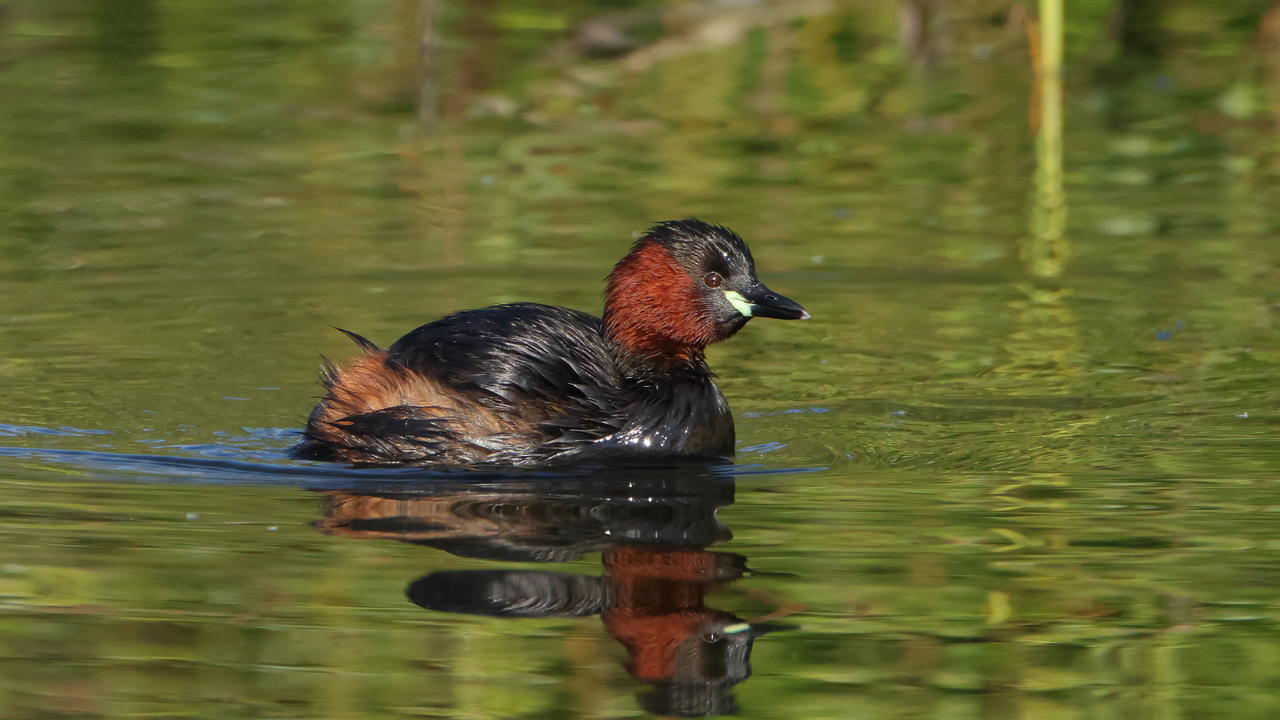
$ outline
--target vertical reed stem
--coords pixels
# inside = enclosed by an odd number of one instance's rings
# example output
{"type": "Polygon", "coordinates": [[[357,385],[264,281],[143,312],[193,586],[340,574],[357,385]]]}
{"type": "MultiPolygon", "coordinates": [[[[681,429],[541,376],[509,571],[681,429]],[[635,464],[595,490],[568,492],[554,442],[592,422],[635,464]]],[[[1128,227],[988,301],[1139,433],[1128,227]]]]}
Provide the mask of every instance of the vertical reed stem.
{"type": "Polygon", "coordinates": [[[1067,213],[1063,176],[1063,88],[1062,77],[1064,16],[1063,0],[1039,0],[1038,45],[1034,80],[1039,91],[1032,96],[1038,99],[1038,124],[1035,150],[1036,154],[1035,193],[1032,211],[1029,246],[1025,248],[1024,259],[1031,274],[1037,277],[1055,277],[1062,272],[1070,248],[1064,236],[1067,213]]]}

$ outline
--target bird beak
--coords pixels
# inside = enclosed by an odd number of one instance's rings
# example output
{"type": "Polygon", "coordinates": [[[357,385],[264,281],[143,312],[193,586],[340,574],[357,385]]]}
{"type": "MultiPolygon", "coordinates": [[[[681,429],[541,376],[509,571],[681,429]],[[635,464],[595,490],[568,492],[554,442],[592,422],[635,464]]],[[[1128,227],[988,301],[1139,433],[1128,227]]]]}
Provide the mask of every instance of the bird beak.
{"type": "Polygon", "coordinates": [[[761,283],[758,283],[745,294],[734,290],[725,290],[725,295],[731,305],[745,317],[763,317],[792,320],[796,319],[805,320],[812,316],[796,302],[769,289],[761,283]]]}

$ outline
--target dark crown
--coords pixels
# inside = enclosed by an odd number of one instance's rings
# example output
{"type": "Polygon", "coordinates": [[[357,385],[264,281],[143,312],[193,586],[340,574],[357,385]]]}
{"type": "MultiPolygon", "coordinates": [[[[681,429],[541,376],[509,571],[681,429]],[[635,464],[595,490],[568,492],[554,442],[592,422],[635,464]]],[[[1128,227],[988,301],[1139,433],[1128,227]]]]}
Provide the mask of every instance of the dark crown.
{"type": "Polygon", "coordinates": [[[691,218],[660,222],[650,228],[639,242],[652,241],[664,247],[687,269],[716,269],[726,274],[735,270],[742,270],[754,274],[754,261],[750,251],[744,240],[730,229],[691,218]],[[722,263],[725,267],[716,267],[722,263]]]}

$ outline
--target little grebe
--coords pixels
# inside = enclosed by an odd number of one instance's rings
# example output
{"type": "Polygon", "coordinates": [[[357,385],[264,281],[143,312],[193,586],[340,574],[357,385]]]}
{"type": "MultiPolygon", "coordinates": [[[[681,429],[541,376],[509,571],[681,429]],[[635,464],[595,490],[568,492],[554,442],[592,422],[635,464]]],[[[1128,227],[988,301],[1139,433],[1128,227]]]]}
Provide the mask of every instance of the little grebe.
{"type": "Polygon", "coordinates": [[[798,304],[768,289],[757,278],[751,253],[743,240],[729,229],[691,219],[658,223],[641,237],[608,277],[603,319],[562,307],[523,302],[458,312],[412,331],[385,350],[347,330],[364,354],[343,368],[326,366],[321,377],[327,391],[310,415],[297,457],[352,462],[400,462],[437,465],[530,465],[620,457],[728,457],[734,453],[733,416],[705,361],[705,346],[731,337],[753,317],[806,320],[810,315],[798,304]]]}

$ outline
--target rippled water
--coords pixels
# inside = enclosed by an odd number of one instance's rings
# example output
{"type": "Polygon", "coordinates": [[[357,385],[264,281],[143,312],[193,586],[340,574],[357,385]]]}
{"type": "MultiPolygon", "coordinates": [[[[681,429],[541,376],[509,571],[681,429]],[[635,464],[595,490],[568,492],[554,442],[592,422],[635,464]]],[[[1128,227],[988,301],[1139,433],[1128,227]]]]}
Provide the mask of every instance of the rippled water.
{"type": "Polygon", "coordinates": [[[1275,13],[1191,2],[1070,4],[1061,154],[1048,145],[1022,7],[993,2],[640,4],[331,2],[288,4],[69,0],[0,5],[0,423],[0,717],[623,717],[733,713],[760,718],[1266,718],[1280,713],[1280,549],[1271,517],[1280,509],[1280,262],[1275,13]],[[808,323],[755,322],[710,357],[739,422],[736,465],[484,475],[326,466],[285,457],[315,397],[318,356],[347,357],[353,348],[331,326],[349,327],[381,343],[453,309],[526,299],[598,310],[601,277],[649,221],[691,215],[731,225],[751,242],[763,280],[814,312],[808,323]],[[1147,8],[1119,27],[1110,14],[1122,5],[1147,8]]]}

